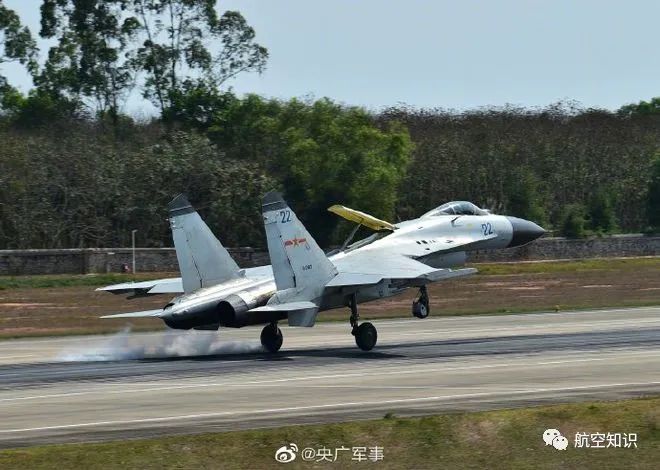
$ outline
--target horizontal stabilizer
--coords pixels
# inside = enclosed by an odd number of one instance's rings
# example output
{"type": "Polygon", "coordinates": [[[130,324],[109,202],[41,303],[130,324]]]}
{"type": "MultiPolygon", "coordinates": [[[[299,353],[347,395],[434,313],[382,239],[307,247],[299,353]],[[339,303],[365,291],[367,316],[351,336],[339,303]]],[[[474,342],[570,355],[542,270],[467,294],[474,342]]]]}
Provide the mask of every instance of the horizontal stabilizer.
{"type": "Polygon", "coordinates": [[[158,309],[154,310],[151,310],[135,312],[131,312],[118,314],[107,315],[100,317],[105,319],[110,318],[129,318],[152,317],[159,317],[163,313],[163,309],[158,309]]]}
{"type": "Polygon", "coordinates": [[[254,312],[285,312],[288,314],[288,326],[309,327],[314,325],[319,309],[317,305],[312,302],[306,301],[295,301],[279,304],[273,304],[260,307],[251,310],[247,313],[254,312]]]}
{"type": "Polygon", "coordinates": [[[328,208],[328,211],[332,212],[347,220],[351,221],[376,231],[393,231],[397,228],[390,223],[360,211],[356,210],[340,205],[334,205],[328,208]]]}
{"type": "Polygon", "coordinates": [[[104,291],[109,292],[115,294],[122,294],[127,293],[133,291],[142,291],[147,292],[155,285],[153,281],[146,281],[142,282],[127,282],[96,288],[96,291],[104,291]]]}
{"type": "Polygon", "coordinates": [[[97,288],[96,291],[103,291],[118,295],[128,294],[137,297],[159,294],[171,294],[183,293],[183,287],[181,278],[166,278],[154,280],[138,282],[129,282],[111,285],[97,288]]]}
{"type": "Polygon", "coordinates": [[[150,294],[182,293],[185,292],[184,291],[181,277],[168,280],[163,280],[164,282],[159,282],[154,285],[148,292],[150,294]]]}

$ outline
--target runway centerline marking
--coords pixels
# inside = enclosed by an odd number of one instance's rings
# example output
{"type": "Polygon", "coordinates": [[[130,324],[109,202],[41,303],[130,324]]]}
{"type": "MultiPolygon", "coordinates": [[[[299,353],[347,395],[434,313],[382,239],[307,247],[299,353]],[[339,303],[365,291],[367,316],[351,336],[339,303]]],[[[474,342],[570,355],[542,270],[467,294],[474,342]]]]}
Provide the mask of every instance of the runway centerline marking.
{"type": "Polygon", "coordinates": [[[111,425],[125,425],[145,423],[156,423],[160,422],[242,415],[249,414],[266,414],[301,411],[317,410],[346,407],[387,405],[437,401],[465,398],[474,398],[506,394],[511,395],[521,395],[539,393],[574,391],[619,387],[659,385],[660,381],[650,382],[614,383],[571,387],[545,388],[490,392],[484,392],[464,394],[445,395],[404,399],[399,399],[375,401],[335,403],[328,404],[252,410],[204,413],[128,420],[104,421],[37,427],[0,430],[0,434],[67,429],[111,425]]]}

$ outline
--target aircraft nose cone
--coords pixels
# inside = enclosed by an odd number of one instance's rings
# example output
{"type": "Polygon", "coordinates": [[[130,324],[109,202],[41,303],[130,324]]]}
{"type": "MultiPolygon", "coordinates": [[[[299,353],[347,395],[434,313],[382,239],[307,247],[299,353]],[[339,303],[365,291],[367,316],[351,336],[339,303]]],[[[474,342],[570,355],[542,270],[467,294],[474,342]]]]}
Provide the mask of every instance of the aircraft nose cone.
{"type": "Polygon", "coordinates": [[[545,234],[545,230],[541,227],[533,222],[527,220],[514,217],[507,217],[512,226],[512,239],[508,246],[509,247],[514,247],[523,245],[535,240],[545,234]]]}

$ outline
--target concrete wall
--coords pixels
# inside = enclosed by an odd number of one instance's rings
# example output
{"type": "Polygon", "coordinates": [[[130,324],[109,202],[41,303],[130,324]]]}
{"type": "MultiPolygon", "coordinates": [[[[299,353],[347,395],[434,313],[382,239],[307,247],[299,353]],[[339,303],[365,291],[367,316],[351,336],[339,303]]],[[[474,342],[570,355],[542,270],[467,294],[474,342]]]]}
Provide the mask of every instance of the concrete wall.
{"type": "MultiPolygon", "coordinates": [[[[122,264],[132,265],[132,249],[118,248],[116,249],[72,249],[50,250],[0,250],[0,275],[66,274],[76,274],[122,272],[122,264]]],[[[137,248],[136,253],[136,272],[155,272],[178,271],[178,265],[174,248],[137,248]]],[[[268,264],[270,260],[266,251],[249,248],[228,249],[239,265],[246,267],[268,264]]]]}
{"type": "MultiPolygon", "coordinates": [[[[533,260],[590,258],[597,257],[660,256],[660,236],[622,235],[609,237],[583,239],[543,238],[523,247],[497,251],[489,250],[474,252],[469,256],[469,260],[475,262],[533,260]]],[[[117,249],[73,249],[51,250],[0,250],[0,275],[57,274],[74,274],[120,272],[122,264],[132,265],[132,249],[119,248],[117,249]]],[[[178,271],[176,256],[173,248],[141,248],[136,250],[136,267],[138,272],[155,272],[178,271]]],[[[269,264],[268,252],[249,248],[228,249],[240,266],[246,267],[269,264]]]]}
{"type": "Polygon", "coordinates": [[[635,234],[609,236],[581,239],[568,239],[560,237],[548,238],[543,238],[524,246],[505,250],[487,250],[474,252],[469,256],[469,260],[475,262],[533,260],[570,259],[609,257],[660,256],[660,236],[646,236],[635,234]]]}

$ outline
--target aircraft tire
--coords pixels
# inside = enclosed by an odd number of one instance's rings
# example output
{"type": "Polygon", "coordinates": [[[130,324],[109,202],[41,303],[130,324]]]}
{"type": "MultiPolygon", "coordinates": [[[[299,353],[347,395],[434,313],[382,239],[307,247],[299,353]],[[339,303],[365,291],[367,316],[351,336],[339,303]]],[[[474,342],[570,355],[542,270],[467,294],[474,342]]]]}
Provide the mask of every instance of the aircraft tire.
{"type": "Polygon", "coordinates": [[[262,346],[270,353],[274,353],[278,352],[281,347],[283,343],[283,336],[281,331],[278,327],[271,325],[266,325],[262,330],[260,338],[262,346]]]}
{"type": "Polygon", "coordinates": [[[412,307],[412,312],[415,317],[422,319],[427,318],[429,314],[429,307],[428,302],[424,302],[420,300],[421,301],[414,301],[412,307]]]}
{"type": "Polygon", "coordinates": [[[377,339],[377,330],[370,322],[366,322],[359,325],[355,332],[355,340],[357,345],[361,350],[366,351],[370,351],[376,345],[377,339]]]}

